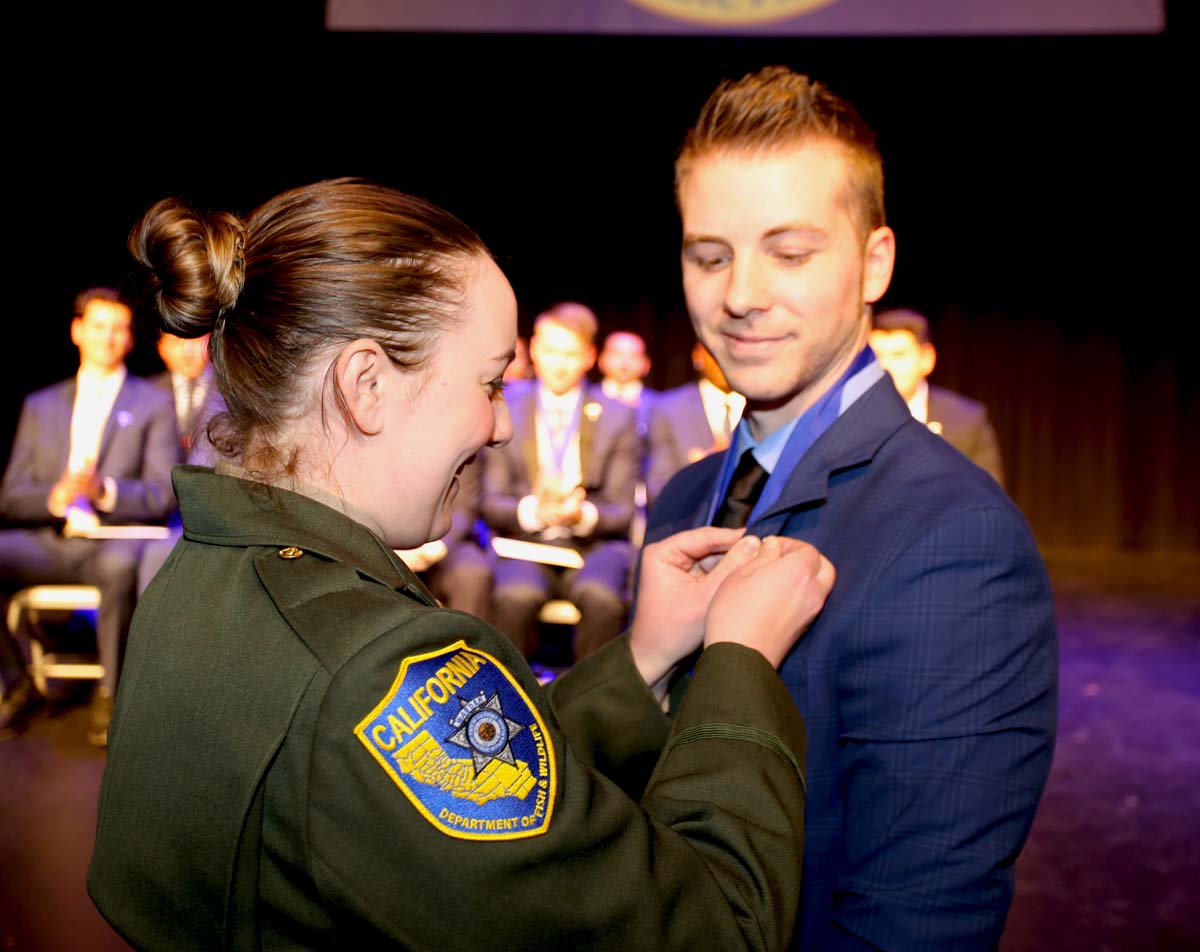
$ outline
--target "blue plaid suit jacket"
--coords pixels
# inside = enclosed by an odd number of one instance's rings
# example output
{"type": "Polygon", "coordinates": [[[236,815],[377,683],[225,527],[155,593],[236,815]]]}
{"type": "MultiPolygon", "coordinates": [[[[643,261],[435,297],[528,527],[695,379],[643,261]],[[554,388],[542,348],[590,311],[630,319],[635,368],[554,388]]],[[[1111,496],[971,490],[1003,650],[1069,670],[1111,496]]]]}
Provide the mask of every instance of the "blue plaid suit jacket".
{"type": "MultiPolygon", "coordinates": [[[[1028,833],[1051,763],[1056,722],[1057,634],[1048,577],[1025,519],[993,480],[915,420],[886,376],[845,411],[795,468],[778,502],[748,530],[803,539],[818,547],[835,564],[838,578],[822,613],[784,663],[780,672],[808,725],[806,846],[801,905],[793,944],[806,950],[877,949],[916,950],[989,949],[999,941],[1013,892],[1013,863],[1028,833]]],[[[666,485],[649,517],[647,542],[702,523],[721,463],[720,455],[691,465],[666,485]]]]}

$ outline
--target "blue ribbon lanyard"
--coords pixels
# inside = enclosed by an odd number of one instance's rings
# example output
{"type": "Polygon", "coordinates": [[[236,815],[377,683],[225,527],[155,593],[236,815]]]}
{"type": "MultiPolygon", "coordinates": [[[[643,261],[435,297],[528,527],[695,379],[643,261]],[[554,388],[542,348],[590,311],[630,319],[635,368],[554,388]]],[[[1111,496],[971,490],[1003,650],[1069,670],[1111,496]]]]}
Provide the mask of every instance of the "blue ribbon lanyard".
{"type": "MultiPolygon", "coordinates": [[[[864,347],[834,385],[812,406],[791,424],[791,431],[782,450],[770,471],[769,477],[746,525],[750,525],[778,500],[791,474],[811,447],[838,418],[843,410],[842,401],[843,392],[851,379],[876,361],[870,347],[864,347]]],[[[726,494],[734,471],[745,447],[758,447],[750,435],[744,411],[736,431],[736,436],[725,453],[717,484],[709,504],[706,524],[710,525],[726,494]]],[[[768,462],[756,453],[756,458],[765,469],[768,462]]],[[[769,436],[762,445],[769,443],[769,436]]]]}
{"type": "Polygon", "coordinates": [[[556,474],[561,477],[564,471],[566,453],[580,429],[580,412],[583,396],[582,389],[569,416],[568,425],[559,431],[556,438],[555,429],[549,425],[549,411],[538,393],[542,411],[538,419],[540,435],[545,438],[556,474]]]}

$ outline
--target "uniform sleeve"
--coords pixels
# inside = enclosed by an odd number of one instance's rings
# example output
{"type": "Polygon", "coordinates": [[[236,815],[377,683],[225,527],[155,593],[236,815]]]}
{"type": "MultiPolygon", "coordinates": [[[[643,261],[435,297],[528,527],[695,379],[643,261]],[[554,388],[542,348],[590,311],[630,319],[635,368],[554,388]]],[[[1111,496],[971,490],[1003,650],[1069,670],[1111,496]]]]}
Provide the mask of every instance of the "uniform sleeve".
{"type": "MultiPolygon", "coordinates": [[[[798,897],[804,816],[802,722],[776,673],[759,654],[736,645],[714,645],[698,661],[694,680],[640,805],[575,754],[520,657],[495,629],[463,614],[436,611],[423,614],[361,652],[331,682],[315,736],[309,787],[309,841],[313,876],[346,933],[416,948],[782,949],[789,942],[798,897]],[[487,773],[453,752],[462,750],[438,721],[474,696],[474,682],[468,678],[447,708],[412,730],[395,723],[404,745],[389,736],[386,725],[363,719],[404,705],[414,661],[451,648],[489,658],[531,702],[530,715],[510,701],[488,700],[513,732],[535,730],[537,716],[544,721],[549,786],[549,820],[537,835],[511,836],[478,818],[504,804],[477,806],[467,796],[448,809],[446,789],[411,792],[419,782],[430,788],[429,764],[442,764],[441,786],[481,781],[487,773]],[[371,722],[387,757],[376,757],[355,729],[371,722]],[[437,750],[418,764],[427,774],[419,781],[412,750],[437,750]]],[[[519,757],[491,777],[512,777],[528,765],[519,757]]],[[[530,804],[518,793],[509,797],[518,808],[530,804]]],[[[409,705],[407,720],[419,720],[418,709],[409,705]]]]}
{"type": "Polygon", "coordinates": [[[833,906],[834,949],[976,950],[996,947],[1013,894],[1013,862],[1027,836],[1050,768],[1056,724],[1057,638],[1049,582],[1026,526],[1007,509],[973,511],[932,529],[893,561],[886,575],[871,586],[859,612],[859,626],[848,638],[839,684],[842,724],[841,794],[845,805],[845,858],[833,906]]]}
{"type": "Polygon", "coordinates": [[[669,719],[655,700],[636,669],[626,636],[622,635],[581,661],[547,686],[546,692],[558,724],[580,761],[614,781],[633,798],[640,798],[670,734],[669,719]]]}

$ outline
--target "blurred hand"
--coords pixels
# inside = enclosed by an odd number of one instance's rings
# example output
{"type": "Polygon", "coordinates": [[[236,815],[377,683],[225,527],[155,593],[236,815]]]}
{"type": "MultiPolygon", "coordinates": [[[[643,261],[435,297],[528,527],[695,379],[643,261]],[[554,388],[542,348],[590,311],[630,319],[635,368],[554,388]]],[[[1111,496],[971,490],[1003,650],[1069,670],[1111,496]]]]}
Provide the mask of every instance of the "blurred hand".
{"type": "Polygon", "coordinates": [[[582,517],[582,503],[587,494],[581,486],[563,487],[552,485],[540,485],[534,489],[538,499],[537,517],[548,526],[570,526],[576,524],[582,517]]]}
{"type": "Polygon", "coordinates": [[[85,501],[89,506],[101,497],[103,490],[103,482],[96,474],[93,465],[85,469],[76,471],[66,470],[52,488],[47,501],[51,512],[63,512],[71,504],[80,500],[85,501]]]}
{"type": "Polygon", "coordinates": [[[744,537],[744,530],[704,527],[674,535],[645,547],[642,554],[636,611],[630,630],[630,645],[636,665],[644,680],[661,700],[665,695],[668,680],[678,663],[699,648],[703,640],[706,615],[710,602],[722,581],[733,572],[751,561],[761,544],[757,537],[744,537]]]}
{"type": "Polygon", "coordinates": [[[704,646],[723,641],[738,643],[759,651],[777,669],[791,648],[820,612],[835,580],[835,568],[816,548],[798,540],[772,536],[764,539],[754,557],[726,574],[709,605],[704,627],[704,646]]]}
{"type": "Polygon", "coordinates": [[[424,544],[416,549],[404,550],[394,550],[395,554],[414,572],[418,573],[424,571],[441,560],[447,555],[448,549],[444,542],[440,540],[435,540],[424,544]]]}

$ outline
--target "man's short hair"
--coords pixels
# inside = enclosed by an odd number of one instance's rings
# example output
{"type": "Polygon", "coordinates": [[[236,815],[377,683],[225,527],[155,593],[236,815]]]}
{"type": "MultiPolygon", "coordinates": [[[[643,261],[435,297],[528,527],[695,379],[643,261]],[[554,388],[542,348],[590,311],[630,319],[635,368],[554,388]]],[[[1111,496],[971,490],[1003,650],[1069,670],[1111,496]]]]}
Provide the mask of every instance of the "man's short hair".
{"type": "Polygon", "coordinates": [[[577,302],[558,302],[540,313],[534,321],[534,333],[544,321],[549,321],[573,332],[589,345],[593,345],[598,332],[598,321],[593,311],[585,305],[577,302]]]}
{"type": "Polygon", "coordinates": [[[122,299],[119,291],[110,287],[93,287],[85,290],[76,295],[74,302],[73,315],[75,319],[82,317],[87,307],[92,301],[101,300],[122,305],[129,309],[129,304],[122,299]]]}
{"type": "Polygon", "coordinates": [[[676,192],[694,161],[711,153],[763,153],[823,140],[840,145],[848,161],[849,211],[863,238],[871,231],[885,225],[882,158],[873,131],[849,102],[837,96],[822,84],[782,66],[770,66],[736,81],[723,80],[710,96],[690,130],[686,134],[675,165],[676,192]]]}
{"type": "Polygon", "coordinates": [[[888,332],[906,331],[912,334],[920,345],[924,346],[932,343],[928,320],[922,314],[910,309],[891,309],[874,314],[872,320],[872,329],[888,332]]]}

